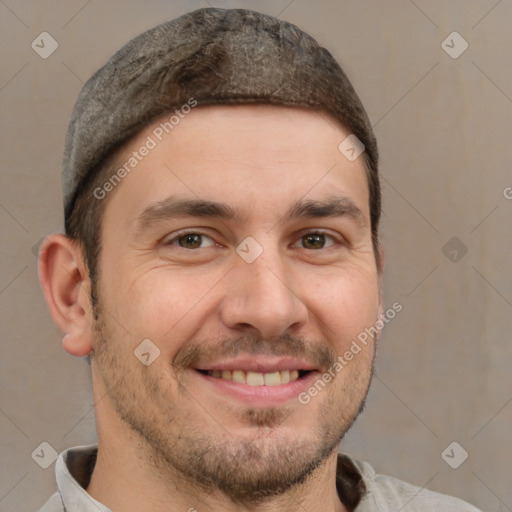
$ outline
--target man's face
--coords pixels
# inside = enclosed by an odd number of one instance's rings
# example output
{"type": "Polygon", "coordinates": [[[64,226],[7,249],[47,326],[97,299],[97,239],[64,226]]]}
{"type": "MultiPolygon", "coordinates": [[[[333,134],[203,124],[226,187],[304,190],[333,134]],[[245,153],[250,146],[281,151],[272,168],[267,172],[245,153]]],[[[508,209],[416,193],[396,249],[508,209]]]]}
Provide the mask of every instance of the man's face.
{"type": "MultiPolygon", "coordinates": [[[[122,426],[136,432],[157,464],[241,499],[278,493],[301,481],[334,450],[362,407],[371,377],[375,348],[371,342],[345,366],[305,406],[298,400],[349,348],[352,340],[376,321],[380,307],[377,271],[371,237],[367,184],[362,157],[350,163],[338,150],[338,144],[350,134],[331,119],[314,112],[270,106],[197,107],[159,142],[153,132],[161,120],[144,129],[118,157],[119,167],[151,137],[158,143],[108,195],[103,224],[99,280],[99,319],[94,325],[95,389],[109,391],[98,407],[99,435],[110,430],[102,411],[114,411],[122,426]],[[147,367],[133,353],[148,338],[161,354],[147,367]]],[[[144,361],[155,357],[156,348],[145,349],[144,361]]]]}

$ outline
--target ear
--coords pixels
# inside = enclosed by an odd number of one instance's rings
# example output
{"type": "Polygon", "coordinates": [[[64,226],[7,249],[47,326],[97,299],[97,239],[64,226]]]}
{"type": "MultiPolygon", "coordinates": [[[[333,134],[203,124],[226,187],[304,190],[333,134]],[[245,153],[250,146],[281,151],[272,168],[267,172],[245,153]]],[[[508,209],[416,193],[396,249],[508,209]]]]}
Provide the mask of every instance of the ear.
{"type": "Polygon", "coordinates": [[[84,261],[81,250],[77,242],[63,234],[52,234],[46,238],[41,245],[39,252],[38,267],[39,280],[52,317],[57,324],[66,334],[63,340],[63,347],[69,354],[80,357],[88,355],[92,350],[91,336],[90,335],[93,316],[90,301],[90,284],[87,267],[84,261]]]}

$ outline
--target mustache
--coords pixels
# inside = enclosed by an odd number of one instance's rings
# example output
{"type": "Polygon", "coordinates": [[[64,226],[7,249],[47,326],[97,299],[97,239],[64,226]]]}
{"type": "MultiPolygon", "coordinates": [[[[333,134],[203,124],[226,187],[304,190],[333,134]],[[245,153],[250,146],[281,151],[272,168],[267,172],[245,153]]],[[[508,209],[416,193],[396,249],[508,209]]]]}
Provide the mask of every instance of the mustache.
{"type": "Polygon", "coordinates": [[[284,334],[270,340],[251,335],[246,335],[231,339],[224,339],[214,345],[208,343],[192,342],[183,347],[177,352],[172,364],[175,370],[182,370],[186,368],[196,367],[200,362],[211,361],[222,358],[235,357],[241,354],[258,355],[290,356],[304,359],[320,370],[327,371],[337,360],[337,353],[326,344],[312,343],[307,341],[302,337],[295,336],[288,334],[284,334]]]}

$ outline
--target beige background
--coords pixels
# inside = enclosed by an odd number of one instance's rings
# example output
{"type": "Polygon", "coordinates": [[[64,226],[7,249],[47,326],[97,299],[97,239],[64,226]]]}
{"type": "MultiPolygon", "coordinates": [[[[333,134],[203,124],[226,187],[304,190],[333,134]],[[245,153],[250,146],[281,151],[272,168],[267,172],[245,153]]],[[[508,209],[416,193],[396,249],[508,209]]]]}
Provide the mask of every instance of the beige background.
{"type": "Polygon", "coordinates": [[[43,235],[61,228],[60,163],[68,118],[82,83],[116,50],[141,31],[193,9],[206,6],[254,8],[293,21],[322,42],[342,62],[366,106],[380,142],[384,196],[383,237],[387,255],[386,303],[401,302],[404,310],[388,325],[379,349],[377,372],[365,411],[344,441],[341,449],[372,463],[378,471],[463,498],[488,511],[512,511],[512,343],[512,251],[511,232],[512,198],[512,129],[512,4],[511,0],[319,1],[295,0],[237,1],[53,1],[3,0],[0,4],[0,33],[3,65],[0,83],[2,188],[0,214],[2,233],[0,295],[2,310],[0,442],[0,512],[29,512],[41,505],[54,489],[54,464],[44,471],[30,456],[43,440],[58,450],[95,440],[88,364],[65,354],[60,347],[61,335],[51,320],[38,285],[34,252],[43,235]],[[45,60],[32,50],[30,43],[43,31],[50,32],[60,47],[45,60]],[[469,43],[469,48],[455,60],[442,49],[441,42],[455,30],[469,43]],[[458,469],[451,469],[440,455],[455,440],[470,454],[458,469]],[[443,247],[454,236],[468,249],[465,255],[454,246],[443,247]]]}

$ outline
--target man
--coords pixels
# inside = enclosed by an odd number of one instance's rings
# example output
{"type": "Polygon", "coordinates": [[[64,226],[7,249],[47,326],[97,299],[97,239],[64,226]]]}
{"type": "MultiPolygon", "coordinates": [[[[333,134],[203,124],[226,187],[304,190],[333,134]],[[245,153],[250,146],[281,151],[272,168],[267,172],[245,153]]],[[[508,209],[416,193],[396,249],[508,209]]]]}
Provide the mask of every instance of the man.
{"type": "Polygon", "coordinates": [[[338,454],[338,445],[362,408],[370,384],[377,340],[385,317],[381,297],[383,258],[378,238],[380,203],[377,146],[367,114],[346,76],[330,54],[297,27],[266,15],[244,10],[202,9],[157,27],[132,40],[90,79],[79,96],[69,127],[64,160],[63,180],[66,233],[49,236],[41,247],[40,280],[53,317],[65,333],[64,348],[74,356],[90,356],[99,446],[73,448],[60,455],[56,467],[58,490],[41,511],[297,511],[476,511],[470,504],[376,474],[369,465],[338,454]]]}

